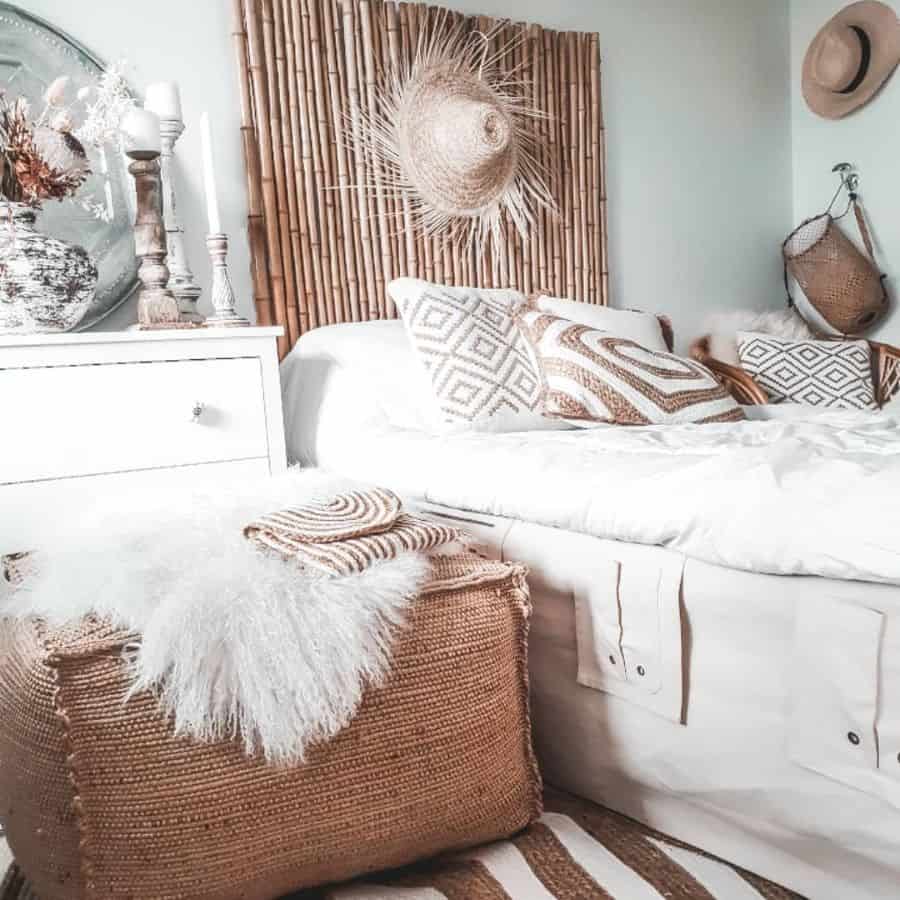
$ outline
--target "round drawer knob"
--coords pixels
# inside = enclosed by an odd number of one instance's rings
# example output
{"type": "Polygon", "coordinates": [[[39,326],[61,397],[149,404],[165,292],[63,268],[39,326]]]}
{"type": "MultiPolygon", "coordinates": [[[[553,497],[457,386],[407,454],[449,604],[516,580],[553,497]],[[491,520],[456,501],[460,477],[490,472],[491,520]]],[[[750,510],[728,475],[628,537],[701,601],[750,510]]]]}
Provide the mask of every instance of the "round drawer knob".
{"type": "Polygon", "coordinates": [[[852,731],[847,734],[848,739],[852,745],[857,746],[860,744],[860,739],[859,735],[852,731]]]}
{"type": "Polygon", "coordinates": [[[194,404],[192,411],[192,422],[195,424],[199,424],[202,415],[205,409],[205,404],[197,400],[194,404]]]}

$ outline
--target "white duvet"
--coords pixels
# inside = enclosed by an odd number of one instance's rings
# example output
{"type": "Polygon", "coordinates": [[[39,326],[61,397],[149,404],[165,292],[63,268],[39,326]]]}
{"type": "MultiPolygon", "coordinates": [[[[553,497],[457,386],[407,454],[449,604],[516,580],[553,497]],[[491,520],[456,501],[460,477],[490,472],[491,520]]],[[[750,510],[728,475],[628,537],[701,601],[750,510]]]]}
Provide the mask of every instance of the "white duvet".
{"type": "Polygon", "coordinates": [[[900,419],[896,413],[830,413],[796,407],[767,408],[754,414],[764,417],[737,424],[603,428],[502,434],[473,433],[444,435],[393,425],[384,403],[385,385],[361,378],[326,333],[294,350],[283,368],[289,448],[300,460],[445,505],[568,529],[614,540],[666,546],[694,558],[737,569],[776,574],[806,574],[900,584],[900,419]]]}

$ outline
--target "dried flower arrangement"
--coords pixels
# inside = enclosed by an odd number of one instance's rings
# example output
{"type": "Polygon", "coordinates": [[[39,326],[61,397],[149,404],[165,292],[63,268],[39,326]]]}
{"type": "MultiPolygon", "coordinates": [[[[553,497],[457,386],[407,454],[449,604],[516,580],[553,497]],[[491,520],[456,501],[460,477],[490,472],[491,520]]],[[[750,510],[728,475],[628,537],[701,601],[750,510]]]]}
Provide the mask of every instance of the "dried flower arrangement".
{"type": "MultiPolygon", "coordinates": [[[[119,140],[119,125],[124,114],[134,103],[119,66],[113,66],[104,72],[96,84],[79,89],[75,105],[67,102],[68,76],[61,76],[50,84],[43,95],[44,107],[37,119],[30,118],[30,106],[25,98],[9,99],[0,91],[0,200],[37,206],[48,200],[73,199],[92,172],[86,146],[98,149],[119,140]],[[76,129],[77,104],[82,108],[82,124],[76,129]]],[[[107,218],[106,205],[79,197],[80,205],[99,218],[107,218]]]]}

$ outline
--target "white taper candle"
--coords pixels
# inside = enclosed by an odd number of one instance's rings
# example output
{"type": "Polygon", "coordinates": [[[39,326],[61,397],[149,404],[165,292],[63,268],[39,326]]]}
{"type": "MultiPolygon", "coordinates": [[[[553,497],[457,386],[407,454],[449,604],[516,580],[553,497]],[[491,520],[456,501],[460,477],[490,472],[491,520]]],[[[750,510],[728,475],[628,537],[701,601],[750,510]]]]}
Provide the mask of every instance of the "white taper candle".
{"type": "Polygon", "coordinates": [[[209,234],[216,234],[222,233],[217,197],[215,175],[212,152],[212,145],[209,116],[205,111],[201,116],[200,123],[203,173],[207,207],[209,234]]]}

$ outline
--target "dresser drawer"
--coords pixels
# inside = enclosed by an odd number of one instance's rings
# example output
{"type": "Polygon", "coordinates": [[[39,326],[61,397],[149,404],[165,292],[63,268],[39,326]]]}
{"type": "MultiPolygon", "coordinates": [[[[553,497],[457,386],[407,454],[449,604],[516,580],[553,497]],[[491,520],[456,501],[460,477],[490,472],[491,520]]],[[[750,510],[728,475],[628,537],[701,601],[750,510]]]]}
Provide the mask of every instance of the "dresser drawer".
{"type": "Polygon", "coordinates": [[[123,363],[0,370],[0,434],[0,485],[13,483],[266,457],[269,453],[261,367],[259,358],[218,359],[123,363]],[[194,407],[203,404],[199,421],[193,421],[194,407]]]}

